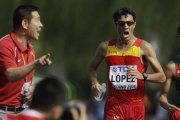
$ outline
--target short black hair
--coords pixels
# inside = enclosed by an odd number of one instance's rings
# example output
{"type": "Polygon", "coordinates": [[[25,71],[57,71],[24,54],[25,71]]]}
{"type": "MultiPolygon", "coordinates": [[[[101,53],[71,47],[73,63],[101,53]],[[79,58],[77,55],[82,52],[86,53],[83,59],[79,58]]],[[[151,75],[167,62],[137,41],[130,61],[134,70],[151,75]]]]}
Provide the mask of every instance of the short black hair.
{"type": "Polygon", "coordinates": [[[47,112],[54,107],[58,105],[61,105],[63,108],[64,103],[67,99],[68,93],[67,94],[67,89],[64,83],[56,78],[48,77],[44,79],[37,84],[33,94],[32,101],[30,107],[30,108],[35,109],[36,109],[47,112]]]}
{"type": "Polygon", "coordinates": [[[121,18],[122,15],[128,16],[126,15],[129,14],[133,16],[133,20],[136,21],[135,13],[129,8],[125,7],[123,7],[117,10],[116,11],[113,16],[115,24],[117,22],[119,18],[121,18]]]}
{"type": "Polygon", "coordinates": [[[38,7],[31,5],[20,5],[22,6],[18,6],[15,10],[13,14],[13,27],[15,30],[19,28],[21,25],[22,20],[26,19],[29,23],[30,22],[32,18],[32,14],[30,14],[34,11],[38,11],[40,9],[38,7]]]}
{"type": "Polygon", "coordinates": [[[178,28],[178,33],[180,36],[180,25],[178,28]]]}

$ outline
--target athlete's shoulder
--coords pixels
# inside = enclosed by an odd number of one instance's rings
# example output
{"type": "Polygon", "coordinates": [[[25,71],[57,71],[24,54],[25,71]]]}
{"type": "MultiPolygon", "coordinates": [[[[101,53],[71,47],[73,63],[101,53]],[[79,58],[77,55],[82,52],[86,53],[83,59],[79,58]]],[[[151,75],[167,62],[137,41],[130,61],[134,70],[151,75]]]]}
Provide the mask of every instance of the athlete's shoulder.
{"type": "Polygon", "coordinates": [[[142,48],[146,48],[151,47],[151,44],[150,43],[146,41],[141,39],[141,46],[142,48]]]}
{"type": "Polygon", "coordinates": [[[113,39],[105,41],[100,44],[101,45],[105,47],[111,46],[116,44],[116,39],[113,39]]]}
{"type": "Polygon", "coordinates": [[[173,60],[171,61],[166,65],[165,69],[171,71],[175,70],[175,64],[173,60]]]}
{"type": "Polygon", "coordinates": [[[173,60],[172,59],[169,63],[168,62],[166,66],[170,66],[175,64],[173,60]]]}
{"type": "Polygon", "coordinates": [[[154,51],[154,49],[150,43],[144,40],[141,42],[141,43],[140,47],[141,49],[144,53],[148,53],[152,51],[154,51]]]}
{"type": "Polygon", "coordinates": [[[178,56],[175,58],[166,65],[166,67],[171,68],[169,69],[174,69],[175,67],[180,65],[180,56],[178,56]]]}
{"type": "Polygon", "coordinates": [[[99,48],[104,49],[104,50],[107,49],[109,41],[109,40],[105,41],[104,41],[100,43],[99,48]]]}

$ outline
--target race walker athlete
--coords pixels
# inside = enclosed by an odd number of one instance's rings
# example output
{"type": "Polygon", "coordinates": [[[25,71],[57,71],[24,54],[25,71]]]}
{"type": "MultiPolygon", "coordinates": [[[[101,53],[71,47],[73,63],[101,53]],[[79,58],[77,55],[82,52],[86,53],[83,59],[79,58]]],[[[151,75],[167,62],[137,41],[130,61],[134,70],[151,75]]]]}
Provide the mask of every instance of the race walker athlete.
{"type": "Polygon", "coordinates": [[[157,83],[161,83],[165,81],[165,76],[161,66],[158,60],[157,60],[155,52],[150,44],[147,42],[134,36],[134,29],[136,25],[136,21],[135,14],[131,9],[127,8],[121,8],[115,12],[113,16],[114,18],[115,25],[119,35],[118,38],[106,41],[101,43],[98,48],[96,53],[89,67],[88,74],[89,78],[92,83],[92,90],[95,96],[97,96],[99,91],[100,84],[97,80],[97,76],[96,72],[99,66],[103,59],[105,59],[107,64],[108,80],[108,85],[109,95],[105,105],[104,116],[104,120],[144,120],[145,116],[145,109],[144,105],[143,100],[145,93],[145,81],[153,82],[157,83]],[[148,63],[149,62],[155,73],[151,74],[146,73],[148,63]]]}

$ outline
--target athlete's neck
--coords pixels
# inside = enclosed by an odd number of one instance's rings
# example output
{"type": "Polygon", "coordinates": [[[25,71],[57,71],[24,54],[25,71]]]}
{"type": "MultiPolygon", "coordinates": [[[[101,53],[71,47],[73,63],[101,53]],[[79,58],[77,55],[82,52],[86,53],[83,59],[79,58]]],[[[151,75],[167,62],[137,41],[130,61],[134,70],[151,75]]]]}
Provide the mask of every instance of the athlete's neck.
{"type": "Polygon", "coordinates": [[[125,40],[118,37],[117,40],[116,45],[120,47],[131,47],[133,45],[137,38],[134,36],[129,40],[125,40]]]}

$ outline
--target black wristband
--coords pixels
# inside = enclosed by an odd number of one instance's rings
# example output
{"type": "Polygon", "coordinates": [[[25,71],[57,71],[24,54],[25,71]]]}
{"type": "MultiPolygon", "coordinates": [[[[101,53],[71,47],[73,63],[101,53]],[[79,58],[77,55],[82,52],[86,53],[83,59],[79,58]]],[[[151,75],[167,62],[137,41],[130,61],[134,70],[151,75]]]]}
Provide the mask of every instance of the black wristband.
{"type": "Polygon", "coordinates": [[[148,74],[146,73],[142,73],[144,79],[142,80],[145,81],[146,81],[148,76],[148,74]]]}

